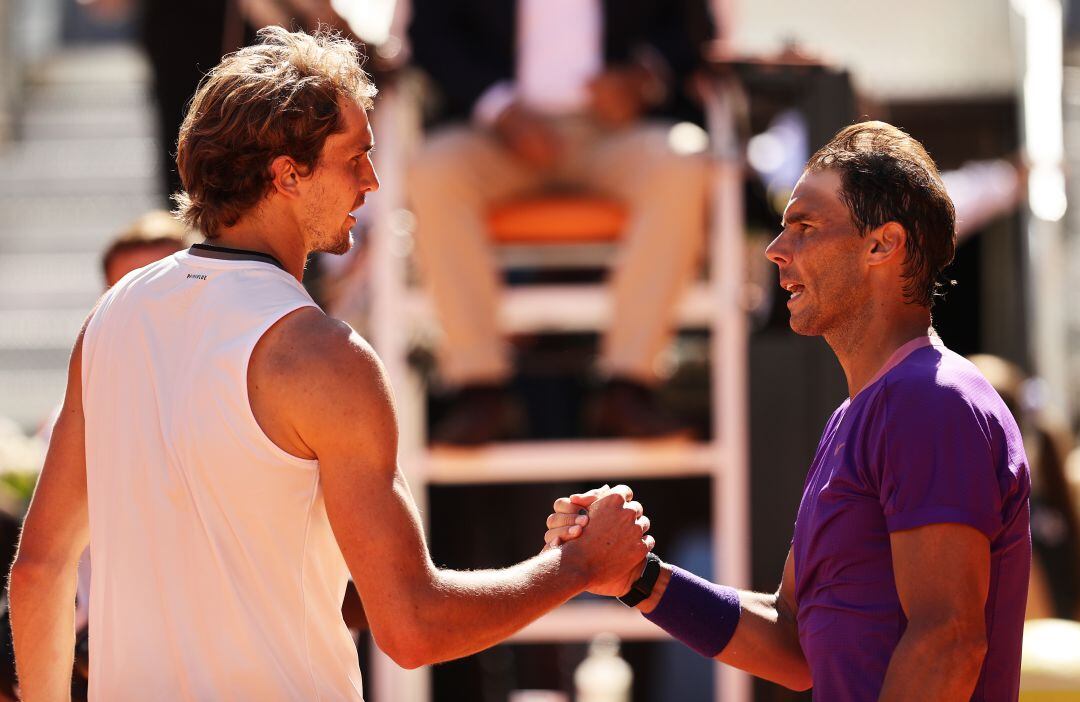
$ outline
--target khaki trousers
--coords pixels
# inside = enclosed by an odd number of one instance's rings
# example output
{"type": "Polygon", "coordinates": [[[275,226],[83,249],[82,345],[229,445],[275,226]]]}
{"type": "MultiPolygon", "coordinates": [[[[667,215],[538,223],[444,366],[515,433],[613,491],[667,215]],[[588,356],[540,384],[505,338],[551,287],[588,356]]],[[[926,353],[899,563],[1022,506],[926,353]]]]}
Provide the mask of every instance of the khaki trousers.
{"type": "Polygon", "coordinates": [[[651,383],[656,379],[655,360],[671,338],[673,310],[683,289],[694,275],[703,244],[708,165],[702,154],[678,154],[669,145],[670,124],[646,123],[615,131],[603,131],[585,119],[562,119],[554,122],[565,147],[559,165],[549,172],[539,172],[516,159],[490,132],[467,126],[451,126],[429,135],[409,169],[408,187],[417,222],[416,251],[421,272],[445,334],[439,350],[441,375],[451,384],[502,382],[511,372],[507,348],[497,329],[497,301],[501,284],[495,256],[485,228],[485,211],[491,203],[556,187],[579,187],[615,198],[629,205],[631,216],[607,281],[613,298],[613,320],[603,339],[599,364],[601,372],[651,383]]]}

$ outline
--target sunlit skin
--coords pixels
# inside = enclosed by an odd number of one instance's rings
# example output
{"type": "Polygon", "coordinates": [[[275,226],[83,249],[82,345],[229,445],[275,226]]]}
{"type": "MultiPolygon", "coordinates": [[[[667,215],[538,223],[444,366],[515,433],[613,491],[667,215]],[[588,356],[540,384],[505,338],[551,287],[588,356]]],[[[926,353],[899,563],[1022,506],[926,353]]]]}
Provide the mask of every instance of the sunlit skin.
{"type": "Polygon", "coordinates": [[[865,314],[865,304],[869,291],[862,283],[866,275],[866,266],[859,260],[868,243],[859,234],[844,203],[836,196],[840,185],[840,176],[833,171],[805,175],[798,183],[784,212],[781,232],[766,250],[768,258],[779,267],[780,286],[789,293],[790,327],[798,334],[811,336],[826,335],[837,337],[860,321],[857,317],[865,314]]]}
{"type": "Polygon", "coordinates": [[[364,204],[366,194],[378,190],[379,183],[371,158],[374,140],[366,112],[354,100],[341,99],[343,130],[328,137],[314,167],[306,170],[289,156],[278,156],[269,164],[272,178],[268,193],[262,201],[231,226],[223,228],[211,242],[217,245],[269,253],[282,262],[288,272],[300,281],[306,256],[313,252],[346,253],[352,245],[351,230],[356,221],[352,213],[364,204]]]}
{"type": "Polygon", "coordinates": [[[907,232],[897,222],[888,222],[861,235],[853,222],[849,209],[841,198],[841,176],[833,169],[806,172],[796,185],[784,213],[781,232],[766,250],[767,258],[778,266],[781,287],[791,295],[788,304],[791,330],[802,335],[823,336],[838,357],[846,376],[851,397],[855,395],[901,344],[926,332],[931,323],[930,308],[908,302],[904,294],[907,232]]]}

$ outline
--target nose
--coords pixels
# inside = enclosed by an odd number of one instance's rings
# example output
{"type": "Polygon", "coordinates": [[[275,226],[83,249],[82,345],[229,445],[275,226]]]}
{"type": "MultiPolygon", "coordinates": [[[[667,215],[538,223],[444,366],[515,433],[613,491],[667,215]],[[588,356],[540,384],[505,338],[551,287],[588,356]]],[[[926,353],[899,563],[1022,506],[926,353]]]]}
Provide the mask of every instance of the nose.
{"type": "Polygon", "coordinates": [[[765,254],[769,261],[779,266],[789,264],[791,260],[790,250],[787,244],[787,239],[783,230],[766,248],[765,254]]]}
{"type": "Polygon", "coordinates": [[[374,192],[378,190],[380,186],[380,182],[377,173],[372,165],[367,176],[363,180],[361,186],[361,192],[364,193],[374,192]]]}

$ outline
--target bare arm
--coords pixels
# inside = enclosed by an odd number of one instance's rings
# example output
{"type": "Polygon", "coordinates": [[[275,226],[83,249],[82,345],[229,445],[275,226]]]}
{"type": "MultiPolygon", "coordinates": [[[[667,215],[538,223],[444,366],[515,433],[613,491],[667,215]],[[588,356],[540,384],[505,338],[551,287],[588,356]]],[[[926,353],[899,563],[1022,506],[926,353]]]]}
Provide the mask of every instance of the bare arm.
{"type": "MultiPolygon", "coordinates": [[[[742,611],[734,635],[721,653],[716,656],[716,660],[792,689],[805,690],[811,687],[810,672],[798,639],[794,593],[794,566],[792,554],[789,550],[781,584],[776,593],[770,594],[739,590],[739,598],[742,611]]],[[[659,604],[671,575],[671,565],[664,564],[652,596],[637,606],[644,613],[650,612],[659,604]]]]}
{"type": "Polygon", "coordinates": [[[973,527],[957,524],[936,524],[891,534],[894,573],[899,599],[909,623],[892,656],[879,700],[886,702],[915,699],[937,701],[968,700],[975,688],[986,651],[985,606],[989,585],[990,550],[987,537],[973,527]]]}
{"type": "MultiPolygon", "coordinates": [[[[811,686],[810,672],[799,642],[796,617],[797,609],[794,590],[795,577],[793,554],[789,549],[780,586],[774,594],[739,591],[741,610],[739,622],[733,636],[716,660],[792,689],[805,690],[811,686]]],[[[594,499],[591,492],[557,500],[553,512],[548,518],[545,543],[569,541],[587,533],[591,527],[579,522],[578,510],[594,499]]],[[[671,577],[671,565],[664,564],[650,597],[636,606],[645,614],[654,610],[663,596],[671,577]]]]}
{"type": "Polygon", "coordinates": [[[799,642],[796,616],[797,612],[794,591],[795,576],[793,555],[790,549],[786,559],[781,584],[775,594],[740,591],[741,617],[734,636],[726,648],[717,656],[717,660],[793,689],[804,690],[811,686],[810,671],[799,642]]]}
{"type": "Polygon", "coordinates": [[[392,395],[383,370],[372,349],[347,327],[312,310],[296,313],[275,337],[279,340],[264,366],[281,370],[267,379],[282,393],[277,406],[287,409],[298,441],[318,458],[328,515],[359,592],[376,642],[402,666],[412,667],[467,655],[496,643],[594,583],[623,579],[629,587],[648,549],[636,516],[618,493],[598,502],[593,519],[594,534],[564,548],[549,550],[511,568],[490,571],[458,572],[438,568],[432,563],[423,535],[419,514],[397,462],[397,428],[392,395]],[[602,550],[609,547],[621,554],[617,559],[603,558],[602,550]]]}
{"type": "Polygon", "coordinates": [[[84,441],[84,421],[81,390],[81,356],[83,333],[79,334],[71,356],[65,400],[53,431],[46,459],[26,517],[17,555],[10,573],[10,606],[19,683],[23,699],[39,701],[70,700],[75,639],[74,616],[78,561],[88,541],[88,527],[84,441]]]}

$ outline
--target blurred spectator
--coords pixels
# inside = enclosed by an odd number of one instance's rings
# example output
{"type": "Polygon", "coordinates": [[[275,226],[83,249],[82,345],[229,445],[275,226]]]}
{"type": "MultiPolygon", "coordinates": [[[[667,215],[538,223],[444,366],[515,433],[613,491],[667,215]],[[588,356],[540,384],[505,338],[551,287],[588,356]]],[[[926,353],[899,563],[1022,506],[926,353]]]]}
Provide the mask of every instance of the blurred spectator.
{"type": "Polygon", "coordinates": [[[112,286],[128,273],[174,253],[194,242],[197,236],[168,212],[156,209],[143,215],[113,239],[102,254],[101,265],[107,288],[112,286]]]}
{"type": "Polygon", "coordinates": [[[969,358],[993,385],[1014,414],[1024,435],[1032,475],[1031,526],[1033,557],[1026,618],[1052,618],[1080,619],[1080,523],[1065,472],[1065,462],[1071,443],[1068,432],[1053,425],[1039,411],[1039,381],[1027,378],[1021,369],[999,357],[979,354],[969,358]]]}
{"type": "Polygon", "coordinates": [[[602,344],[599,367],[606,381],[598,403],[593,430],[608,435],[655,437],[683,434],[683,426],[659,407],[653,390],[658,381],[653,362],[669,340],[673,308],[695,268],[704,238],[706,167],[700,153],[680,152],[669,137],[674,120],[693,111],[685,87],[713,30],[705,0],[627,0],[616,4],[591,0],[478,0],[467,3],[414,0],[410,35],[414,60],[432,78],[442,101],[442,119],[454,122],[430,133],[410,171],[409,187],[418,221],[417,256],[442,325],[441,372],[447,382],[460,388],[457,403],[433,432],[436,443],[475,444],[505,437],[513,404],[504,388],[513,369],[496,322],[499,271],[484,228],[486,206],[547,189],[588,190],[619,200],[630,208],[630,220],[610,277],[614,316],[602,344]]]}

